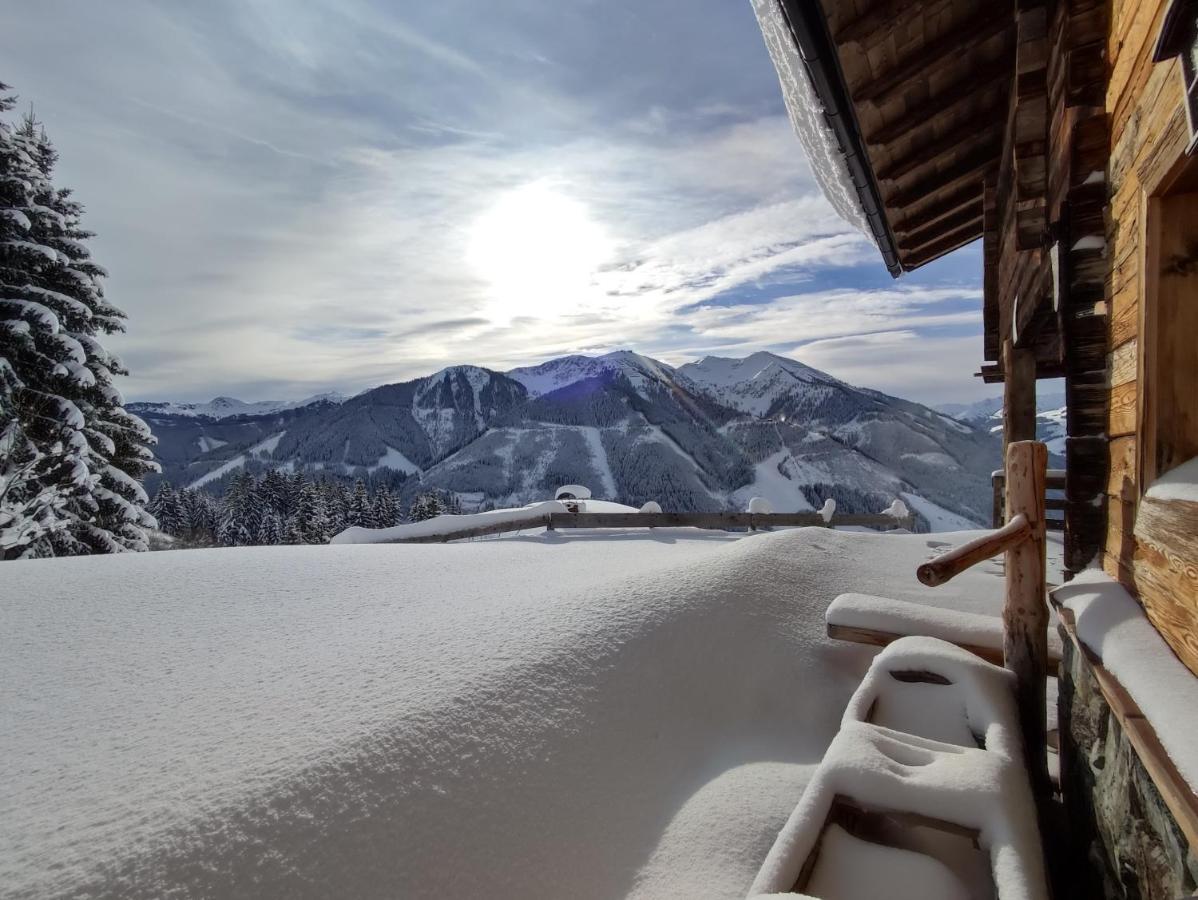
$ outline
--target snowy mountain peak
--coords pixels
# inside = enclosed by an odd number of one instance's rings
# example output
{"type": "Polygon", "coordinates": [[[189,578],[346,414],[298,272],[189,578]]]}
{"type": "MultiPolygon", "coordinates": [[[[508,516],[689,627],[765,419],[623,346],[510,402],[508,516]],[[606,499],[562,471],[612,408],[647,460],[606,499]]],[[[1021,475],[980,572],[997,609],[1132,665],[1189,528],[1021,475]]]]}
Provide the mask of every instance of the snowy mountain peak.
{"type": "Polygon", "coordinates": [[[152,414],[221,419],[242,415],[262,415],[310,406],[321,403],[342,404],[346,399],[345,395],[332,391],[322,393],[297,401],[262,401],[248,402],[228,396],[219,396],[206,403],[146,402],[131,403],[127,405],[129,409],[140,414],[152,414]]]}
{"type": "Polygon", "coordinates": [[[543,395],[583,380],[614,372],[624,375],[635,384],[646,379],[667,382],[672,380],[674,371],[672,367],[653,359],[628,350],[618,350],[599,356],[571,355],[557,358],[536,366],[516,368],[508,372],[508,376],[524,385],[532,396],[543,395]]]}
{"type": "Polygon", "coordinates": [[[820,371],[794,360],[764,351],[760,351],[742,359],[708,356],[698,362],[682,365],[677,374],[720,403],[743,412],[760,416],[765,415],[782,399],[814,386],[845,387],[838,380],[820,371]]]}

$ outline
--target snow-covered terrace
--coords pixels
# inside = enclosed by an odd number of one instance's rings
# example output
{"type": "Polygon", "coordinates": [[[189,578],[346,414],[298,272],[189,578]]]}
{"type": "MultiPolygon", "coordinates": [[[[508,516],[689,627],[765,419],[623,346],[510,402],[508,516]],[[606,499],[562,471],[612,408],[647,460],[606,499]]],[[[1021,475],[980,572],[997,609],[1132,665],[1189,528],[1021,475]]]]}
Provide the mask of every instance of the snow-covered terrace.
{"type": "Polygon", "coordinates": [[[833,596],[853,591],[997,615],[1003,587],[997,562],[986,563],[933,592],[915,582],[915,566],[969,535],[863,534],[808,528],[753,536],[663,529],[648,533],[549,534],[455,545],[285,547],[179,552],[9,563],[0,586],[0,725],[0,894],[6,897],[322,896],[742,897],[830,743],[873,651],[825,638],[824,613],[833,596]]]}

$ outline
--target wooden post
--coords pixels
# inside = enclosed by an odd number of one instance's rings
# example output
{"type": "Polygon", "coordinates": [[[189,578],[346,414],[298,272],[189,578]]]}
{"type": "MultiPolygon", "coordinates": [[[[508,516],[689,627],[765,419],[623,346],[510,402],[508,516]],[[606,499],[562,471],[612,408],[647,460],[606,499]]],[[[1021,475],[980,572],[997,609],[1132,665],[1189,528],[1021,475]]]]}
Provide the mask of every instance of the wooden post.
{"type": "Polygon", "coordinates": [[[992,477],[992,528],[1000,528],[1004,523],[1005,516],[1004,485],[1005,477],[1004,473],[994,473],[992,477]]]}
{"type": "MultiPolygon", "coordinates": [[[[1036,364],[1034,351],[1016,348],[1012,340],[1008,339],[1003,342],[1004,404],[1004,447],[1016,441],[1034,441],[1036,436],[1036,364]]],[[[1008,491],[1010,486],[1008,477],[1008,491]]]]}
{"type": "Polygon", "coordinates": [[[1046,747],[1045,696],[1047,670],[1047,632],[1049,619],[1046,592],[1045,496],[1047,472],[1047,447],[1042,443],[1031,441],[1009,443],[1006,449],[1006,514],[1008,522],[1021,514],[1031,527],[1028,538],[1005,552],[1005,601],[1003,611],[1003,655],[1005,667],[1015,673],[1017,700],[1031,781],[1041,797],[1047,796],[1050,784],[1047,770],[1046,747]]]}

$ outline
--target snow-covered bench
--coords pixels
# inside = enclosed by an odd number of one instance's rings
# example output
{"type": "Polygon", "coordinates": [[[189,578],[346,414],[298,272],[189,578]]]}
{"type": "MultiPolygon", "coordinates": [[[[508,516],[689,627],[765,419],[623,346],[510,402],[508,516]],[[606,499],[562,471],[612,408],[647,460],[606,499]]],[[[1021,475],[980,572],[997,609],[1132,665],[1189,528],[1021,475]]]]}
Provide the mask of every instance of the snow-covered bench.
{"type": "MultiPolygon", "coordinates": [[[[1003,627],[1000,617],[932,607],[921,604],[864,594],[846,593],[836,597],[826,611],[827,635],[832,638],[883,647],[904,636],[930,636],[955,644],[996,665],[1002,665],[1003,627]]],[[[1053,630],[1048,635],[1048,663],[1054,668],[1061,660],[1062,648],[1060,636],[1053,630]]]]}
{"type": "Polygon", "coordinates": [[[838,733],[755,879],[749,896],[849,897],[924,900],[1043,900],[1047,894],[1035,804],[1024,761],[1011,673],[943,640],[905,636],[879,653],[849,704],[838,733]]]}

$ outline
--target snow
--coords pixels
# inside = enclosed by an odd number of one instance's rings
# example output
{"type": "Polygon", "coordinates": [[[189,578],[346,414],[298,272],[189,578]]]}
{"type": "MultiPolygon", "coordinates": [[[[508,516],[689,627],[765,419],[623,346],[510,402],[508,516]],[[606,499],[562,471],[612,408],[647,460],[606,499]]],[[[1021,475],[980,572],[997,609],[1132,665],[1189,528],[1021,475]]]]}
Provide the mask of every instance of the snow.
{"type": "Polygon", "coordinates": [[[597,472],[600,478],[600,487],[606,497],[614,497],[618,495],[618,490],[606,451],[603,446],[600,429],[596,427],[579,426],[575,429],[582,435],[588,446],[597,472]]]}
{"type": "Polygon", "coordinates": [[[1153,499],[1165,501],[1181,501],[1198,503],[1198,456],[1172,469],[1156,479],[1146,492],[1146,496],[1153,499]]]}
{"type": "Polygon", "coordinates": [[[1106,245],[1105,237],[1099,235],[1088,235],[1080,238],[1071,246],[1071,251],[1098,250],[1105,249],[1106,245]]]}
{"type": "Polygon", "coordinates": [[[908,460],[914,460],[927,465],[941,467],[949,469],[958,469],[959,465],[954,458],[947,454],[942,452],[925,452],[921,453],[907,453],[901,455],[901,459],[908,460]]]}
{"type": "Polygon", "coordinates": [[[249,450],[250,456],[268,456],[274,453],[277,448],[280,441],[285,434],[285,430],[271,435],[253,446],[249,450]]]}
{"type": "Polygon", "coordinates": [[[243,454],[239,454],[226,462],[188,484],[186,489],[195,490],[211,482],[217,481],[225,475],[245,465],[247,457],[243,454]]]}
{"type": "MultiPolygon", "coordinates": [[[[482,884],[491,898],[742,897],[834,734],[871,651],[825,638],[823,616],[830,597],[854,589],[913,601],[928,595],[913,573],[927,553],[926,537],[803,529],[740,536],[680,528],[630,533],[576,532],[462,545],[275,547],[180,551],[6,563],[0,587],[0,785],[0,881],[11,898],[88,894],[93,897],[225,896],[314,897],[473,896],[482,884]]],[[[994,614],[1001,604],[1001,580],[969,571],[931,598],[938,604],[994,614]]]]}
{"type": "Polygon", "coordinates": [[[130,404],[136,411],[149,414],[164,414],[187,417],[206,417],[218,419],[241,415],[262,415],[301,408],[321,402],[342,403],[347,397],[337,392],[325,392],[297,401],[264,401],[246,402],[232,397],[217,397],[206,403],[142,402],[130,404]]]}
{"type": "MultiPolygon", "coordinates": [[[[949,642],[1001,650],[1003,645],[1002,620],[993,616],[933,607],[927,605],[856,593],[847,593],[836,597],[827,609],[826,619],[829,624],[882,631],[902,635],[921,635],[938,638],[949,642]]],[[[1059,658],[1062,651],[1060,636],[1050,627],[1048,638],[1049,654],[1059,658]]]]}
{"type": "Polygon", "coordinates": [[[459,515],[442,515],[421,521],[380,529],[352,527],[333,537],[331,544],[363,544],[384,543],[414,538],[439,536],[462,530],[508,523],[514,524],[525,523],[530,527],[536,527],[543,524],[545,517],[551,514],[567,512],[566,506],[557,501],[545,501],[514,509],[502,509],[459,515]]]}
{"type": "Polygon", "coordinates": [[[708,356],[699,361],[682,365],[677,371],[679,376],[699,388],[704,393],[732,408],[754,416],[764,416],[779,399],[807,386],[837,385],[842,384],[826,374],[796,361],[763,351],[751,355],[742,359],[708,356]]]}
{"type": "Polygon", "coordinates": [[[754,497],[750,499],[747,509],[748,513],[769,514],[773,512],[773,507],[767,499],[760,497],[754,497]]]}
{"type": "Polygon", "coordinates": [[[224,446],[227,446],[228,442],[223,440],[211,437],[207,435],[202,435],[197,438],[197,443],[200,449],[201,453],[206,453],[224,446]]]}
{"type": "Polygon", "coordinates": [[[650,514],[655,514],[663,512],[660,504],[655,501],[648,501],[640,507],[640,512],[650,514]]]}
{"type": "Polygon", "coordinates": [[[577,504],[579,512],[588,513],[636,513],[642,511],[635,507],[610,501],[588,499],[577,504]]]}
{"type": "Polygon", "coordinates": [[[910,515],[910,511],[906,503],[905,504],[901,498],[897,498],[881,513],[896,519],[905,519],[910,515]]]}
{"type": "Polygon", "coordinates": [[[408,474],[421,474],[421,469],[407,458],[403,453],[387,445],[386,451],[375,464],[368,467],[368,471],[372,473],[384,468],[408,474]]]}
{"type": "Polygon", "coordinates": [[[924,516],[928,523],[931,532],[951,532],[977,529],[980,524],[965,517],[950,511],[916,494],[909,492],[902,492],[901,497],[912,509],[924,516]]]}
{"type": "Polygon", "coordinates": [[[817,97],[805,64],[801,58],[778,0],[753,0],[753,7],[767,47],[780,81],[786,107],[795,131],[804,149],[812,172],[833,209],[847,222],[872,241],[873,236],[845,162],[844,154],[827,123],[826,114],[817,97]]]}
{"type": "Polygon", "coordinates": [[[889,900],[970,900],[971,894],[959,878],[944,864],[927,855],[862,840],[851,835],[838,825],[833,825],[822,838],[819,855],[807,889],[815,897],[836,900],[840,898],[885,898],[889,900]]]}
{"type": "Polygon", "coordinates": [[[1198,715],[1198,679],[1182,664],[1147,618],[1139,604],[1122,586],[1100,570],[1090,569],[1080,573],[1071,581],[1053,591],[1053,600],[1073,612],[1078,637],[1102,662],[1132,697],[1156,732],[1165,750],[1189,786],[1198,793],[1198,715]]]}
{"type": "Polygon", "coordinates": [[[569,494],[573,499],[584,500],[590,499],[592,495],[590,489],[585,486],[577,484],[567,484],[558,488],[555,492],[554,499],[561,499],[563,494],[569,494]]]}
{"type": "Polygon", "coordinates": [[[635,386],[643,385],[645,381],[669,381],[673,373],[671,368],[655,360],[627,350],[619,350],[596,357],[577,355],[561,357],[536,366],[515,368],[503,374],[523,385],[532,397],[540,396],[585,379],[614,374],[624,375],[635,386]]]}
{"type": "MultiPolygon", "coordinates": [[[[835,514],[837,504],[833,498],[827,498],[819,511],[819,515],[826,524],[830,524],[835,514]]],[[[890,514],[888,510],[887,514],[890,514]]]]}
{"type": "MultiPolygon", "coordinates": [[[[1035,807],[1022,758],[1022,746],[1011,674],[953,645],[928,637],[907,637],[893,643],[877,656],[847,707],[840,730],[760,870],[750,895],[788,891],[798,878],[802,864],[813,849],[836,796],[845,796],[872,808],[910,812],[978,829],[980,845],[988,851],[993,878],[1002,900],[1044,900],[1047,896],[1035,807]],[[915,698],[909,697],[911,686],[892,677],[891,672],[932,672],[949,680],[947,685],[920,684],[915,698]],[[937,702],[926,702],[934,690],[937,702]],[[872,721],[881,714],[886,724],[872,721]]],[[[847,872],[830,872],[829,878],[849,878],[847,872]]],[[[981,896],[971,889],[965,896],[981,896]]]]}
{"type": "Polygon", "coordinates": [[[808,511],[812,508],[800,488],[800,481],[789,476],[784,471],[802,476],[799,465],[789,450],[781,449],[754,466],[754,476],[751,482],[733,492],[729,499],[737,508],[756,495],[768,501],[775,509],[788,512],[808,511]]]}

